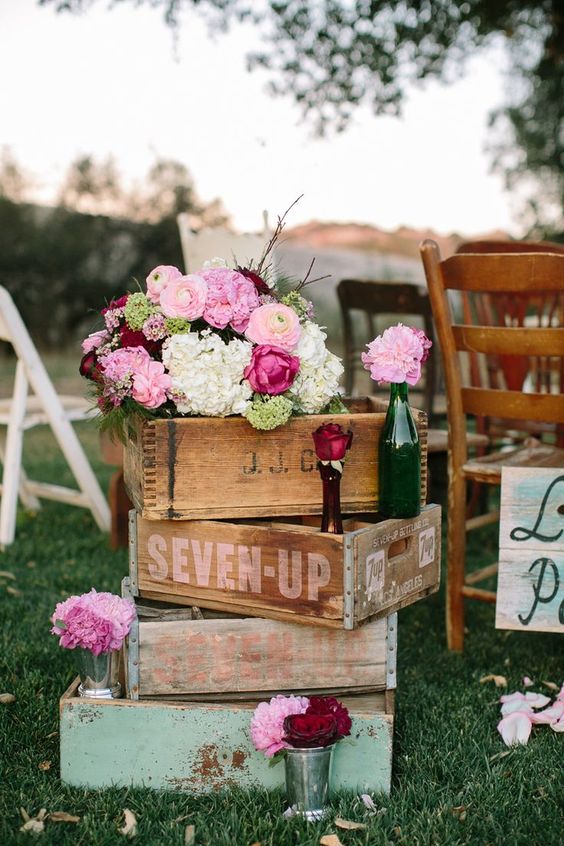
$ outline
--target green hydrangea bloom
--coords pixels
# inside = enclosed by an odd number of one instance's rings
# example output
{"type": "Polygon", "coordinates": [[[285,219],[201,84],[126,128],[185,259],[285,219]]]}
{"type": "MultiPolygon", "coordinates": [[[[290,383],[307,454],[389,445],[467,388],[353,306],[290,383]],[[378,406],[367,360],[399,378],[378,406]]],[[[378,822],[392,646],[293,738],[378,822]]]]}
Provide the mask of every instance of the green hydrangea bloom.
{"type": "Polygon", "coordinates": [[[165,323],[167,331],[170,335],[189,333],[191,326],[190,322],[184,318],[176,317],[166,318],[165,323]]]}
{"type": "Polygon", "coordinates": [[[281,302],[293,309],[300,318],[306,316],[310,308],[310,303],[296,291],[292,291],[281,298],[281,302]]]}
{"type": "Polygon", "coordinates": [[[154,308],[145,295],[141,292],[137,292],[129,295],[124,310],[124,316],[127,323],[130,328],[135,331],[140,331],[148,317],[154,312],[154,308]]]}
{"type": "Polygon", "coordinates": [[[268,397],[260,394],[255,394],[253,401],[244,414],[244,415],[253,427],[260,430],[270,430],[282,425],[288,421],[292,414],[293,408],[292,402],[286,397],[282,395],[268,397]]]}

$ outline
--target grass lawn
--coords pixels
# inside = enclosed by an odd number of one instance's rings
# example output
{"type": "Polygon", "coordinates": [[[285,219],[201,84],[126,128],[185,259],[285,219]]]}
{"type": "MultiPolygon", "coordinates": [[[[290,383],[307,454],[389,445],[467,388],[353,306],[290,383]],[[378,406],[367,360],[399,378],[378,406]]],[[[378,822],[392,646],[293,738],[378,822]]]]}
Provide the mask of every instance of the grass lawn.
{"type": "MultiPolygon", "coordinates": [[[[507,750],[497,732],[499,690],[478,680],[486,673],[506,675],[510,692],[519,688],[523,674],[539,683],[532,689],[547,692],[540,681],[561,682],[564,674],[561,636],[495,631],[493,607],[469,603],[467,647],[464,656],[449,654],[445,648],[443,591],[399,613],[398,687],[392,795],[373,797],[382,814],[370,817],[354,795],[339,794],[333,798],[335,815],[367,823],[366,831],[340,831],[333,826],[333,817],[319,825],[281,818],[285,800],[282,792],[228,792],[199,797],[137,789],[115,789],[96,792],[67,787],[59,781],[58,699],[74,676],[72,658],[49,633],[49,618],[58,600],[92,587],[118,592],[127,568],[126,550],[111,552],[87,511],[48,502],[36,516],[19,513],[17,542],[0,555],[0,612],[2,639],[0,658],[0,691],[15,694],[16,702],[0,705],[0,846],[31,842],[33,835],[19,832],[22,806],[32,817],[43,808],[78,815],[80,823],[49,823],[35,841],[42,844],[104,846],[125,843],[118,831],[124,807],[132,810],[138,818],[137,843],[152,846],[183,845],[186,825],[195,825],[195,846],[281,846],[318,844],[323,834],[337,832],[344,846],[378,845],[413,846],[472,844],[479,846],[556,846],[562,842],[564,738],[546,727],[536,727],[527,746],[507,750]]],[[[46,480],[71,481],[46,431],[29,434],[27,470],[46,480]]],[[[78,428],[104,487],[111,471],[97,459],[97,432],[86,424],[78,428]]],[[[497,540],[490,528],[471,549],[476,564],[495,551],[497,540]]]]}

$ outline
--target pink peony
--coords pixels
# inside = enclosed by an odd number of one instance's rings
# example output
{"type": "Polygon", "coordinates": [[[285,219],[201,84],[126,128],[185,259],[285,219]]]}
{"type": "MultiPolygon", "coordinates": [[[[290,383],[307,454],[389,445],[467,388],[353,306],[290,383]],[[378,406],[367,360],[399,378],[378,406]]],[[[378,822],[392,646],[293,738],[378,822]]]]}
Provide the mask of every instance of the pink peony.
{"type": "Polygon", "coordinates": [[[295,349],[299,341],[302,331],[298,316],[295,311],[288,306],[280,303],[271,303],[257,307],[252,313],[245,334],[253,343],[280,347],[289,352],[295,349]]]}
{"type": "Polygon", "coordinates": [[[246,329],[251,312],[260,306],[259,296],[253,282],[246,278],[240,273],[225,267],[211,267],[200,271],[200,275],[205,279],[208,287],[208,293],[203,318],[213,327],[223,329],[229,324],[236,332],[241,333],[246,329]]]}
{"type": "Polygon", "coordinates": [[[51,618],[53,625],[51,632],[60,637],[60,645],[68,649],[81,648],[91,650],[95,655],[120,649],[124,639],[130,631],[131,624],[136,614],[135,607],[131,601],[107,592],[98,593],[93,589],[88,593],[78,596],[73,596],[61,603],[58,603],[51,618]]]}
{"type": "Polygon", "coordinates": [[[131,395],[133,375],[143,369],[148,362],[153,361],[145,348],[141,346],[120,348],[100,357],[98,364],[104,383],[104,396],[115,406],[120,405],[124,398],[131,395]]]}
{"type": "Polygon", "coordinates": [[[149,408],[156,408],[166,402],[167,398],[167,392],[172,388],[172,379],[165,371],[163,363],[148,359],[143,362],[141,366],[133,375],[132,398],[142,405],[149,408]]]}
{"type": "Polygon", "coordinates": [[[253,350],[250,364],[244,369],[244,376],[250,383],[253,390],[263,394],[274,395],[281,394],[291,386],[300,367],[300,359],[286,352],[278,347],[266,345],[257,345],[253,350]]]}
{"type": "Polygon", "coordinates": [[[168,317],[173,317],[183,318],[190,321],[198,319],[202,316],[206,304],[207,290],[207,284],[201,275],[191,274],[173,279],[160,294],[160,303],[163,313],[168,317]]]}
{"type": "Polygon", "coordinates": [[[421,362],[425,353],[424,346],[416,332],[400,323],[396,326],[390,327],[368,345],[368,353],[362,353],[361,358],[366,369],[370,371],[371,378],[379,382],[407,383],[413,386],[418,382],[421,372],[421,362]]]}
{"type": "Polygon", "coordinates": [[[260,306],[260,302],[258,290],[252,280],[242,275],[237,273],[234,281],[235,285],[235,299],[232,312],[231,325],[234,330],[239,333],[244,333],[247,327],[251,313],[260,306]]]}
{"type": "Polygon", "coordinates": [[[271,757],[284,748],[288,748],[289,744],[283,741],[283,724],[286,717],[293,714],[304,714],[309,704],[308,697],[279,695],[272,698],[269,703],[263,702],[259,703],[252,716],[250,730],[253,743],[256,749],[264,752],[267,757],[271,757]]]}
{"type": "Polygon", "coordinates": [[[102,330],[89,334],[82,342],[82,350],[85,354],[96,350],[110,339],[110,333],[106,330],[102,330]]]}
{"type": "Polygon", "coordinates": [[[421,359],[421,364],[425,363],[429,357],[430,353],[430,349],[433,345],[431,340],[427,337],[422,329],[411,327],[411,331],[415,334],[420,341],[423,347],[423,355],[421,359]]]}
{"type": "Polygon", "coordinates": [[[182,275],[179,269],[173,266],[156,266],[146,278],[147,288],[147,298],[154,303],[159,303],[160,297],[165,288],[174,280],[178,279],[182,275]]]}

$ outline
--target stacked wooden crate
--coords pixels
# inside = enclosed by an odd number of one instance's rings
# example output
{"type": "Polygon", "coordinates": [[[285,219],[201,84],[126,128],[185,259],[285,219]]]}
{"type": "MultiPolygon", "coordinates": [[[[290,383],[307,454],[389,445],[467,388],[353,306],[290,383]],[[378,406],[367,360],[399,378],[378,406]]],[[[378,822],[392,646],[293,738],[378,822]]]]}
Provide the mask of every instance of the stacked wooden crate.
{"type": "MultiPolygon", "coordinates": [[[[73,688],[62,699],[62,735],[70,749],[62,749],[62,778],[76,785],[141,784],[199,792],[233,784],[274,786],[283,784],[284,767],[269,767],[267,759],[252,747],[249,721],[256,703],[278,693],[335,694],[348,705],[353,719],[352,738],[337,745],[334,784],[363,792],[390,790],[398,609],[438,589],[440,546],[440,508],[427,505],[415,519],[377,521],[377,441],[387,408],[377,400],[358,401],[350,415],[301,417],[274,432],[258,433],[239,417],[222,420],[191,418],[145,423],[126,450],[125,477],[135,508],[130,517],[130,574],[122,587],[138,604],[138,618],[129,636],[126,663],[126,699],[100,702],[77,699],[73,688]],[[343,511],[347,514],[342,535],[321,534],[318,527],[323,497],[310,433],[322,423],[335,421],[355,433],[342,480],[343,511]]],[[[418,414],[417,423],[423,448],[423,496],[426,482],[426,416],[418,414]]]]}

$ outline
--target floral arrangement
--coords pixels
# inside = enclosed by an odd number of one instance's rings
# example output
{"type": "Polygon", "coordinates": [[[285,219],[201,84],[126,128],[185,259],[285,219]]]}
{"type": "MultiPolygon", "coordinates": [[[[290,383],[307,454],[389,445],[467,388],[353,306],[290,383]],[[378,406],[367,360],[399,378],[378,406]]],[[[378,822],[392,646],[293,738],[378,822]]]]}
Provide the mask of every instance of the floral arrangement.
{"type": "Polygon", "coordinates": [[[352,723],[347,709],[335,697],[310,697],[277,695],[268,702],[261,702],[254,711],[251,721],[251,738],[256,749],[271,758],[289,748],[307,748],[327,746],[350,734],[352,723]]]}
{"type": "MultiPolygon", "coordinates": [[[[504,742],[507,746],[527,744],[533,725],[548,725],[557,733],[564,732],[564,684],[553,701],[546,695],[530,691],[523,693],[518,691],[510,694],[502,695],[500,699],[502,718],[498,724],[497,728],[504,742]]],[[[528,687],[532,684],[525,676],[524,686],[528,687]]]]}
{"type": "Polygon", "coordinates": [[[274,278],[269,257],[284,227],[285,213],[256,265],[228,267],[224,258],[213,258],[196,272],[185,275],[174,266],[160,265],[147,275],[146,290],[123,295],[101,311],[105,327],[89,335],[82,343],[81,374],[93,382],[97,404],[108,426],[123,431],[124,422],[133,415],[145,417],[176,417],[182,415],[218,416],[243,415],[257,429],[270,430],[285,423],[293,415],[343,411],[337,392],[343,369],[340,359],[326,348],[326,333],[314,321],[312,304],[299,293],[308,282],[313,262],[304,278],[292,287],[288,279],[274,278]]]}
{"type": "Polygon", "coordinates": [[[135,607],[132,601],[108,592],[97,592],[93,587],[90,592],[78,596],[74,595],[57,604],[51,619],[53,626],[50,632],[60,637],[59,646],[70,649],[80,648],[90,650],[94,655],[119,650],[129,632],[136,613],[135,607]]]}
{"type": "Polygon", "coordinates": [[[400,383],[406,382],[412,386],[416,385],[421,375],[421,365],[428,359],[432,342],[421,329],[405,326],[400,323],[387,329],[367,345],[368,352],[361,354],[361,359],[365,369],[369,370],[372,379],[379,382],[400,383]]]}

